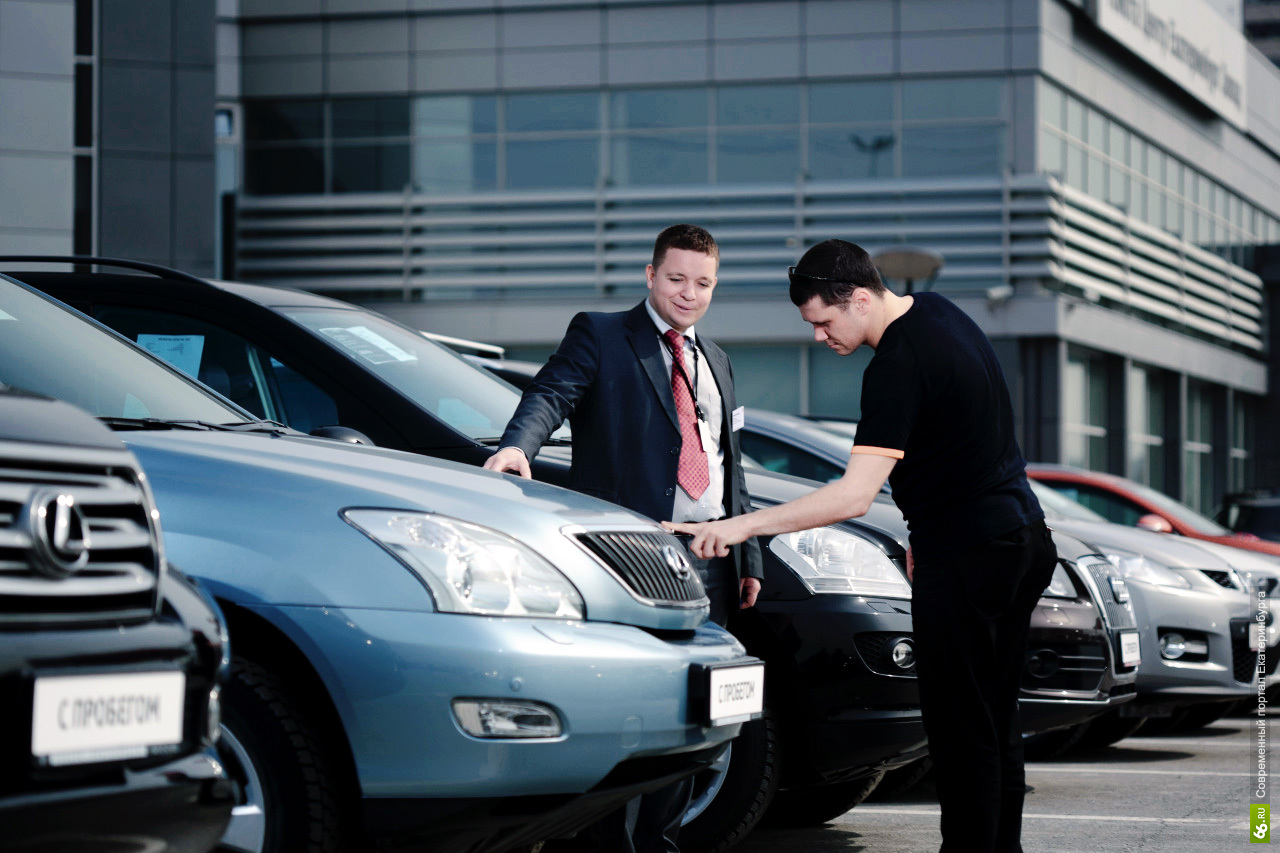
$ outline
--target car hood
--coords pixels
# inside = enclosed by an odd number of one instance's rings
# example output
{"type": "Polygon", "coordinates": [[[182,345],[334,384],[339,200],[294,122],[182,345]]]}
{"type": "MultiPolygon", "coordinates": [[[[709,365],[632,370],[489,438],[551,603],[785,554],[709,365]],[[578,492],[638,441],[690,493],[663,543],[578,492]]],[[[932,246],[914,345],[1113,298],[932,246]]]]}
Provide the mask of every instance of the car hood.
{"type": "Polygon", "coordinates": [[[589,618],[666,629],[692,628],[705,618],[706,609],[644,606],[590,555],[563,532],[565,528],[662,530],[654,522],[620,507],[558,487],[423,456],[308,437],[194,431],[118,433],[143,464],[155,493],[172,558],[221,596],[250,603],[431,610],[431,599],[416,575],[341,517],[344,509],[363,508],[432,512],[496,530],[529,546],[561,570],[584,597],[589,618]]]}
{"type": "MultiPolygon", "coordinates": [[[[768,471],[748,469],[747,482],[752,498],[763,505],[793,500],[823,485],[813,481],[768,471]]],[[[909,530],[904,517],[890,496],[879,493],[865,515],[848,521],[848,525],[875,532],[892,539],[903,553],[909,546],[909,530]]],[[[1084,555],[1098,553],[1097,548],[1076,537],[1059,535],[1058,524],[1054,521],[1055,537],[1059,557],[1075,562],[1084,555]]]]}
{"type": "Polygon", "coordinates": [[[1104,551],[1111,549],[1120,549],[1137,553],[1174,568],[1225,570],[1232,568],[1227,561],[1202,547],[1199,541],[1194,542],[1171,534],[1164,534],[1107,522],[1097,522],[1061,519],[1055,519],[1050,522],[1055,529],[1064,530],[1104,551]]]}

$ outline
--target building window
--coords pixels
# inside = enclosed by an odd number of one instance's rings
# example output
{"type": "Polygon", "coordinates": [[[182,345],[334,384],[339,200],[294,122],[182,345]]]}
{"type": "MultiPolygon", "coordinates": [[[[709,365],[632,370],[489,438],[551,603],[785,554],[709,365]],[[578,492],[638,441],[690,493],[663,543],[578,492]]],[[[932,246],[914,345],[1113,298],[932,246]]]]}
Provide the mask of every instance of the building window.
{"type": "Polygon", "coordinates": [[[1254,471],[1250,463],[1255,442],[1254,401],[1247,396],[1236,393],[1233,399],[1232,414],[1231,445],[1229,455],[1229,475],[1228,492],[1243,492],[1255,487],[1254,471]]]}
{"type": "Polygon", "coordinates": [[[424,192],[470,192],[500,189],[585,189],[603,182],[621,186],[726,183],[794,182],[799,176],[820,180],[855,180],[881,177],[998,174],[1007,167],[1007,82],[999,77],[962,77],[880,82],[838,81],[805,84],[651,88],[631,90],[290,100],[253,99],[244,103],[246,188],[249,193],[400,192],[406,181],[424,192]],[[297,155],[300,175],[277,174],[297,155]]]}
{"type": "Polygon", "coordinates": [[[1064,420],[1065,460],[1067,464],[1099,471],[1107,471],[1109,464],[1108,452],[1109,392],[1106,358],[1102,355],[1071,347],[1068,353],[1064,385],[1064,420]]]}
{"type": "Polygon", "coordinates": [[[1197,511],[1204,513],[1212,512],[1214,505],[1213,482],[1213,425],[1212,388],[1206,383],[1188,380],[1184,425],[1185,437],[1183,445],[1183,502],[1197,511]]]}
{"type": "Polygon", "coordinates": [[[1166,420],[1166,375],[1155,369],[1134,365],[1129,368],[1127,395],[1127,460],[1126,473],[1129,478],[1165,492],[1166,451],[1164,435],[1166,420]]]}
{"type": "Polygon", "coordinates": [[[797,379],[800,374],[800,362],[804,348],[792,346],[756,346],[726,345],[724,349],[731,359],[735,382],[735,397],[740,405],[782,412],[801,412],[800,388],[797,379]]]}
{"type": "Polygon", "coordinates": [[[1040,79],[1039,171],[1057,176],[1068,185],[1123,210],[1132,217],[1187,240],[1239,266],[1248,262],[1253,247],[1268,240],[1258,223],[1267,216],[1261,210],[1125,126],[1118,118],[1104,115],[1046,79],[1040,79]]]}
{"type": "Polygon", "coordinates": [[[811,346],[808,350],[808,413],[820,416],[836,418],[860,419],[861,411],[862,375],[873,354],[867,347],[861,347],[848,356],[841,356],[825,346],[811,346]]]}

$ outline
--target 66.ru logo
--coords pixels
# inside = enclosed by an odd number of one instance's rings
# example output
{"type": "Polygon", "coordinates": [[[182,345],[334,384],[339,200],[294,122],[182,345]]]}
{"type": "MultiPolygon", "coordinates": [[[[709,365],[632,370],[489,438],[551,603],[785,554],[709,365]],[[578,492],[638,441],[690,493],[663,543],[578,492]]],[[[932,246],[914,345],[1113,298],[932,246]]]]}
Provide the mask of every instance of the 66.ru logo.
{"type": "Polygon", "coordinates": [[[1251,823],[1251,843],[1269,843],[1270,839],[1269,834],[1270,830],[1269,823],[1269,804],[1253,804],[1250,811],[1251,823]]]}

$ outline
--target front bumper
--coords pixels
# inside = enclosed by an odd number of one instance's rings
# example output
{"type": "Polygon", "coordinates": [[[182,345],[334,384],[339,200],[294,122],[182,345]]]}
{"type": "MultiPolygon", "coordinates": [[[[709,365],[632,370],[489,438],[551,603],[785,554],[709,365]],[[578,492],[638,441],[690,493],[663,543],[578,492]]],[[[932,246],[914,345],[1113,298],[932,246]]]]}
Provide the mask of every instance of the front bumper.
{"type": "Polygon", "coordinates": [[[702,751],[718,747],[737,735],[741,725],[709,726],[690,719],[688,671],[693,664],[744,660],[744,647],[717,626],[706,625],[677,639],[663,640],[635,627],[615,624],[380,610],[345,610],[310,607],[259,608],[259,612],[288,632],[316,668],[343,720],[364,798],[479,799],[576,794],[592,790],[627,759],[685,754],[692,765],[702,751]],[[453,716],[453,698],[524,699],[552,706],[563,721],[563,735],[547,739],[482,739],[465,734],[453,716]]]}
{"type": "Polygon", "coordinates": [[[1134,713],[1152,707],[1174,706],[1253,695],[1256,691],[1256,653],[1250,651],[1242,626],[1252,621],[1248,598],[1242,595],[1229,597],[1216,593],[1156,586],[1131,580],[1132,601],[1141,633],[1142,664],[1139,668],[1137,681],[1138,697],[1123,713],[1134,713]],[[1203,634],[1209,645],[1205,660],[1168,660],[1161,655],[1159,637],[1162,630],[1178,630],[1189,636],[1195,633],[1203,634]]]}
{"type": "Polygon", "coordinates": [[[55,789],[0,799],[0,850],[46,853],[80,853],[91,850],[169,850],[178,853],[196,853],[210,849],[218,842],[230,818],[234,792],[213,748],[158,766],[113,774],[93,784],[69,789],[55,789]]]}
{"type": "Polygon", "coordinates": [[[730,625],[752,654],[767,660],[769,676],[768,696],[779,721],[785,752],[783,785],[789,787],[844,780],[905,763],[927,752],[914,668],[898,669],[886,652],[899,638],[912,639],[910,601],[823,593],[799,599],[763,600],[730,625]]]}
{"type": "Polygon", "coordinates": [[[1026,659],[1022,673],[1019,697],[1020,722],[1024,735],[1037,734],[1083,723],[1135,698],[1137,670],[1120,666],[1112,631],[1104,627],[1103,618],[1092,599],[1083,596],[1075,599],[1042,598],[1032,615],[1026,659]]]}

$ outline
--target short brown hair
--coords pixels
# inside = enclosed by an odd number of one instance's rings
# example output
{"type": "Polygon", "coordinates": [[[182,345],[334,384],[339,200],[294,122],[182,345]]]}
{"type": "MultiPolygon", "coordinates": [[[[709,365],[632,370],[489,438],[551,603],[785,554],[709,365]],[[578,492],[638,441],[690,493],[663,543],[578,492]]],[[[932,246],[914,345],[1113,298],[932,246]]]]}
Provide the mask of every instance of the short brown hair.
{"type": "Polygon", "coordinates": [[[672,248],[698,252],[709,256],[719,261],[719,251],[717,243],[710,233],[701,227],[689,224],[677,224],[665,228],[658,236],[654,245],[652,264],[656,270],[660,266],[668,250],[672,248]]]}

